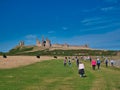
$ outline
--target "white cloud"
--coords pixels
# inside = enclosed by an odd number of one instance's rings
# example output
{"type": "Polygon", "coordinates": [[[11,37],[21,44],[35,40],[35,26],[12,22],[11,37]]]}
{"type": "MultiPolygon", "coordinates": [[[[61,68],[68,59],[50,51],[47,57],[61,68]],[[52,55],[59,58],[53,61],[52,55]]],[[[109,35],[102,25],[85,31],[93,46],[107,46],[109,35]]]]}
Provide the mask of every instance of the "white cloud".
{"type": "Polygon", "coordinates": [[[97,21],[84,23],[85,26],[96,25],[102,24],[113,23],[113,20],[99,20],[101,21],[97,21]]]}
{"type": "Polygon", "coordinates": [[[115,48],[113,49],[117,48],[115,49],[119,48],[120,49],[119,47],[120,43],[120,42],[117,41],[120,41],[120,35],[119,37],[120,29],[110,32],[102,34],[92,34],[80,36],[76,36],[68,40],[67,39],[68,43],[71,43],[75,45],[75,44],[79,45],[84,44],[89,44],[91,47],[96,48],[94,47],[103,48],[110,49],[115,48]]]}
{"type": "Polygon", "coordinates": [[[117,3],[119,1],[117,0],[104,0],[105,2],[110,3],[117,3]]]}
{"type": "Polygon", "coordinates": [[[94,17],[90,18],[87,18],[81,21],[81,23],[85,23],[98,21],[104,19],[101,17],[94,17]]]}
{"type": "Polygon", "coordinates": [[[106,29],[114,27],[120,26],[120,23],[119,22],[115,23],[117,22],[113,23],[115,22],[112,23],[103,25],[96,25],[93,27],[88,27],[87,29],[87,27],[82,30],[85,31],[95,31],[99,30],[106,29]]]}
{"type": "Polygon", "coordinates": [[[93,9],[88,9],[82,10],[82,12],[89,13],[89,12],[93,12],[97,10],[97,8],[91,8],[93,9]]]}
{"type": "Polygon", "coordinates": [[[100,9],[102,10],[100,11],[108,11],[115,10],[115,7],[105,7],[100,9]]]}
{"type": "Polygon", "coordinates": [[[105,12],[109,11],[113,12],[114,11],[119,12],[120,8],[120,7],[116,7],[110,6],[112,7],[105,7],[100,9],[100,10],[105,12]]]}
{"type": "Polygon", "coordinates": [[[55,31],[50,31],[47,33],[51,34],[56,32],[55,31]]]}
{"type": "Polygon", "coordinates": [[[25,40],[23,41],[25,41],[25,45],[30,45],[35,44],[35,39],[36,41],[37,36],[32,34],[27,35],[25,36],[25,40]]]}
{"type": "Polygon", "coordinates": [[[107,11],[120,10],[120,7],[115,6],[111,5],[113,6],[106,7],[102,7],[90,9],[82,10],[83,13],[95,13],[97,11],[105,11],[103,12],[107,11]]]}
{"type": "Polygon", "coordinates": [[[119,27],[120,25],[120,20],[118,19],[111,18],[105,17],[91,17],[93,18],[88,18],[84,19],[81,21],[81,25],[84,27],[80,29],[82,29],[82,31],[92,31],[104,29],[108,29],[114,27],[119,27]]]}
{"type": "Polygon", "coordinates": [[[36,39],[38,37],[35,35],[29,34],[31,35],[26,35],[25,38],[31,40],[32,39],[36,39]]]}
{"type": "Polygon", "coordinates": [[[49,38],[55,39],[58,37],[54,36],[52,37],[49,38]]]}
{"type": "Polygon", "coordinates": [[[90,25],[95,25],[99,24],[112,22],[115,21],[115,20],[103,17],[100,18],[100,17],[96,18],[93,18],[85,19],[81,21],[82,24],[87,26],[90,25]]]}
{"type": "Polygon", "coordinates": [[[62,27],[63,30],[68,30],[68,28],[66,27],[62,27]]]}

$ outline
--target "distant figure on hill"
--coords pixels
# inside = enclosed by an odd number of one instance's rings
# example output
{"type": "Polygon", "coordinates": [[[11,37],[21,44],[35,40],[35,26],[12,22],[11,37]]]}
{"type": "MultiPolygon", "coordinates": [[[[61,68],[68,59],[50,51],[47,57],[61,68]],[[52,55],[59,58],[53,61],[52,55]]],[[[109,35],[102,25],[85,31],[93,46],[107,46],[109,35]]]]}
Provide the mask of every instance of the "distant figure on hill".
{"type": "Polygon", "coordinates": [[[99,70],[100,68],[100,66],[101,62],[99,58],[97,58],[97,66],[99,70]]]}
{"type": "Polygon", "coordinates": [[[80,77],[83,77],[85,73],[84,68],[85,68],[83,63],[81,61],[79,64],[78,70],[80,71],[78,71],[80,75],[80,77]]]}
{"type": "Polygon", "coordinates": [[[74,57],[72,57],[73,62],[74,61],[74,57]]]}
{"type": "Polygon", "coordinates": [[[96,64],[96,60],[92,59],[91,63],[93,71],[94,69],[95,71],[96,64]]]}
{"type": "Polygon", "coordinates": [[[67,57],[65,57],[63,64],[64,62],[64,66],[66,66],[67,62],[67,57]]]}
{"type": "Polygon", "coordinates": [[[105,60],[106,67],[108,67],[108,62],[109,62],[107,58],[105,60]]]}
{"type": "Polygon", "coordinates": [[[69,56],[68,61],[68,65],[71,66],[71,60],[69,56]]]}
{"type": "Polygon", "coordinates": [[[91,55],[89,59],[91,63],[92,60],[91,55]]]}
{"type": "Polygon", "coordinates": [[[78,68],[79,65],[79,60],[76,56],[76,64],[78,68]]]}
{"type": "Polygon", "coordinates": [[[79,57],[82,59],[80,60],[83,60],[83,56],[79,57]]]}

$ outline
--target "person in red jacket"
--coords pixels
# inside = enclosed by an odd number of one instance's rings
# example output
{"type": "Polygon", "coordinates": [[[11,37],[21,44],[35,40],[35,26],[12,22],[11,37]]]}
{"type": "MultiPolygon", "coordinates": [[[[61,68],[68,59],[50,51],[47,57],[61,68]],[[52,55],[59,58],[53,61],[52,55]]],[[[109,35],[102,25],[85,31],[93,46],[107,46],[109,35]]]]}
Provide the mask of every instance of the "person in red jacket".
{"type": "Polygon", "coordinates": [[[96,60],[92,59],[91,63],[93,70],[95,70],[96,64],[96,60]]]}
{"type": "Polygon", "coordinates": [[[66,66],[67,62],[67,57],[65,57],[63,64],[64,62],[64,66],[66,66]]]}

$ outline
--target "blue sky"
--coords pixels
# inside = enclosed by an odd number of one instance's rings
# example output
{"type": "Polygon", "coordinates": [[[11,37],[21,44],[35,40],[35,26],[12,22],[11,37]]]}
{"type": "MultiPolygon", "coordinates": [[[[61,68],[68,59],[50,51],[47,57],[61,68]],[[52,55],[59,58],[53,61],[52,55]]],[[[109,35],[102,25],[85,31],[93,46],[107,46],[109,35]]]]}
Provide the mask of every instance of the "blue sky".
{"type": "Polygon", "coordinates": [[[36,43],[36,38],[41,39],[42,36],[47,37],[53,42],[50,43],[61,43],[59,44],[67,43],[73,45],[81,45],[86,44],[90,45],[91,48],[99,49],[103,49],[120,50],[120,0],[0,0],[0,51],[5,52],[18,45],[19,41],[23,40],[24,41],[26,45],[35,45],[36,43]]]}

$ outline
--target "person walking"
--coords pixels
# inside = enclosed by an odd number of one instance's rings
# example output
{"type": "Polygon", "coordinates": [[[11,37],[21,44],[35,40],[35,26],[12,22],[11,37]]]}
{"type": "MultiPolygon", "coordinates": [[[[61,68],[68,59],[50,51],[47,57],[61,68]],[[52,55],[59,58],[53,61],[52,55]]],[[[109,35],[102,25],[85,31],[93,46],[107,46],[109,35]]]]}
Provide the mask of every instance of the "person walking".
{"type": "Polygon", "coordinates": [[[113,65],[114,67],[114,60],[112,60],[110,62],[112,67],[113,65]]]}
{"type": "Polygon", "coordinates": [[[108,59],[106,57],[105,62],[106,67],[108,67],[108,59]]]}
{"type": "Polygon", "coordinates": [[[100,68],[100,66],[101,62],[99,58],[97,58],[97,66],[99,70],[100,68]]]}
{"type": "Polygon", "coordinates": [[[96,60],[92,59],[91,63],[92,65],[92,69],[95,70],[96,64],[96,60]]]}
{"type": "Polygon", "coordinates": [[[68,61],[68,65],[71,66],[71,60],[69,56],[68,61]]]}
{"type": "Polygon", "coordinates": [[[67,62],[67,57],[65,57],[63,64],[64,62],[64,66],[66,66],[67,62]]]}
{"type": "Polygon", "coordinates": [[[78,68],[79,65],[79,60],[76,56],[76,64],[78,68]]]}
{"type": "Polygon", "coordinates": [[[89,59],[91,63],[92,60],[91,55],[89,59]]]}
{"type": "Polygon", "coordinates": [[[80,77],[84,77],[85,71],[84,70],[85,68],[83,63],[81,62],[80,61],[78,69],[79,71],[80,77]]]}

